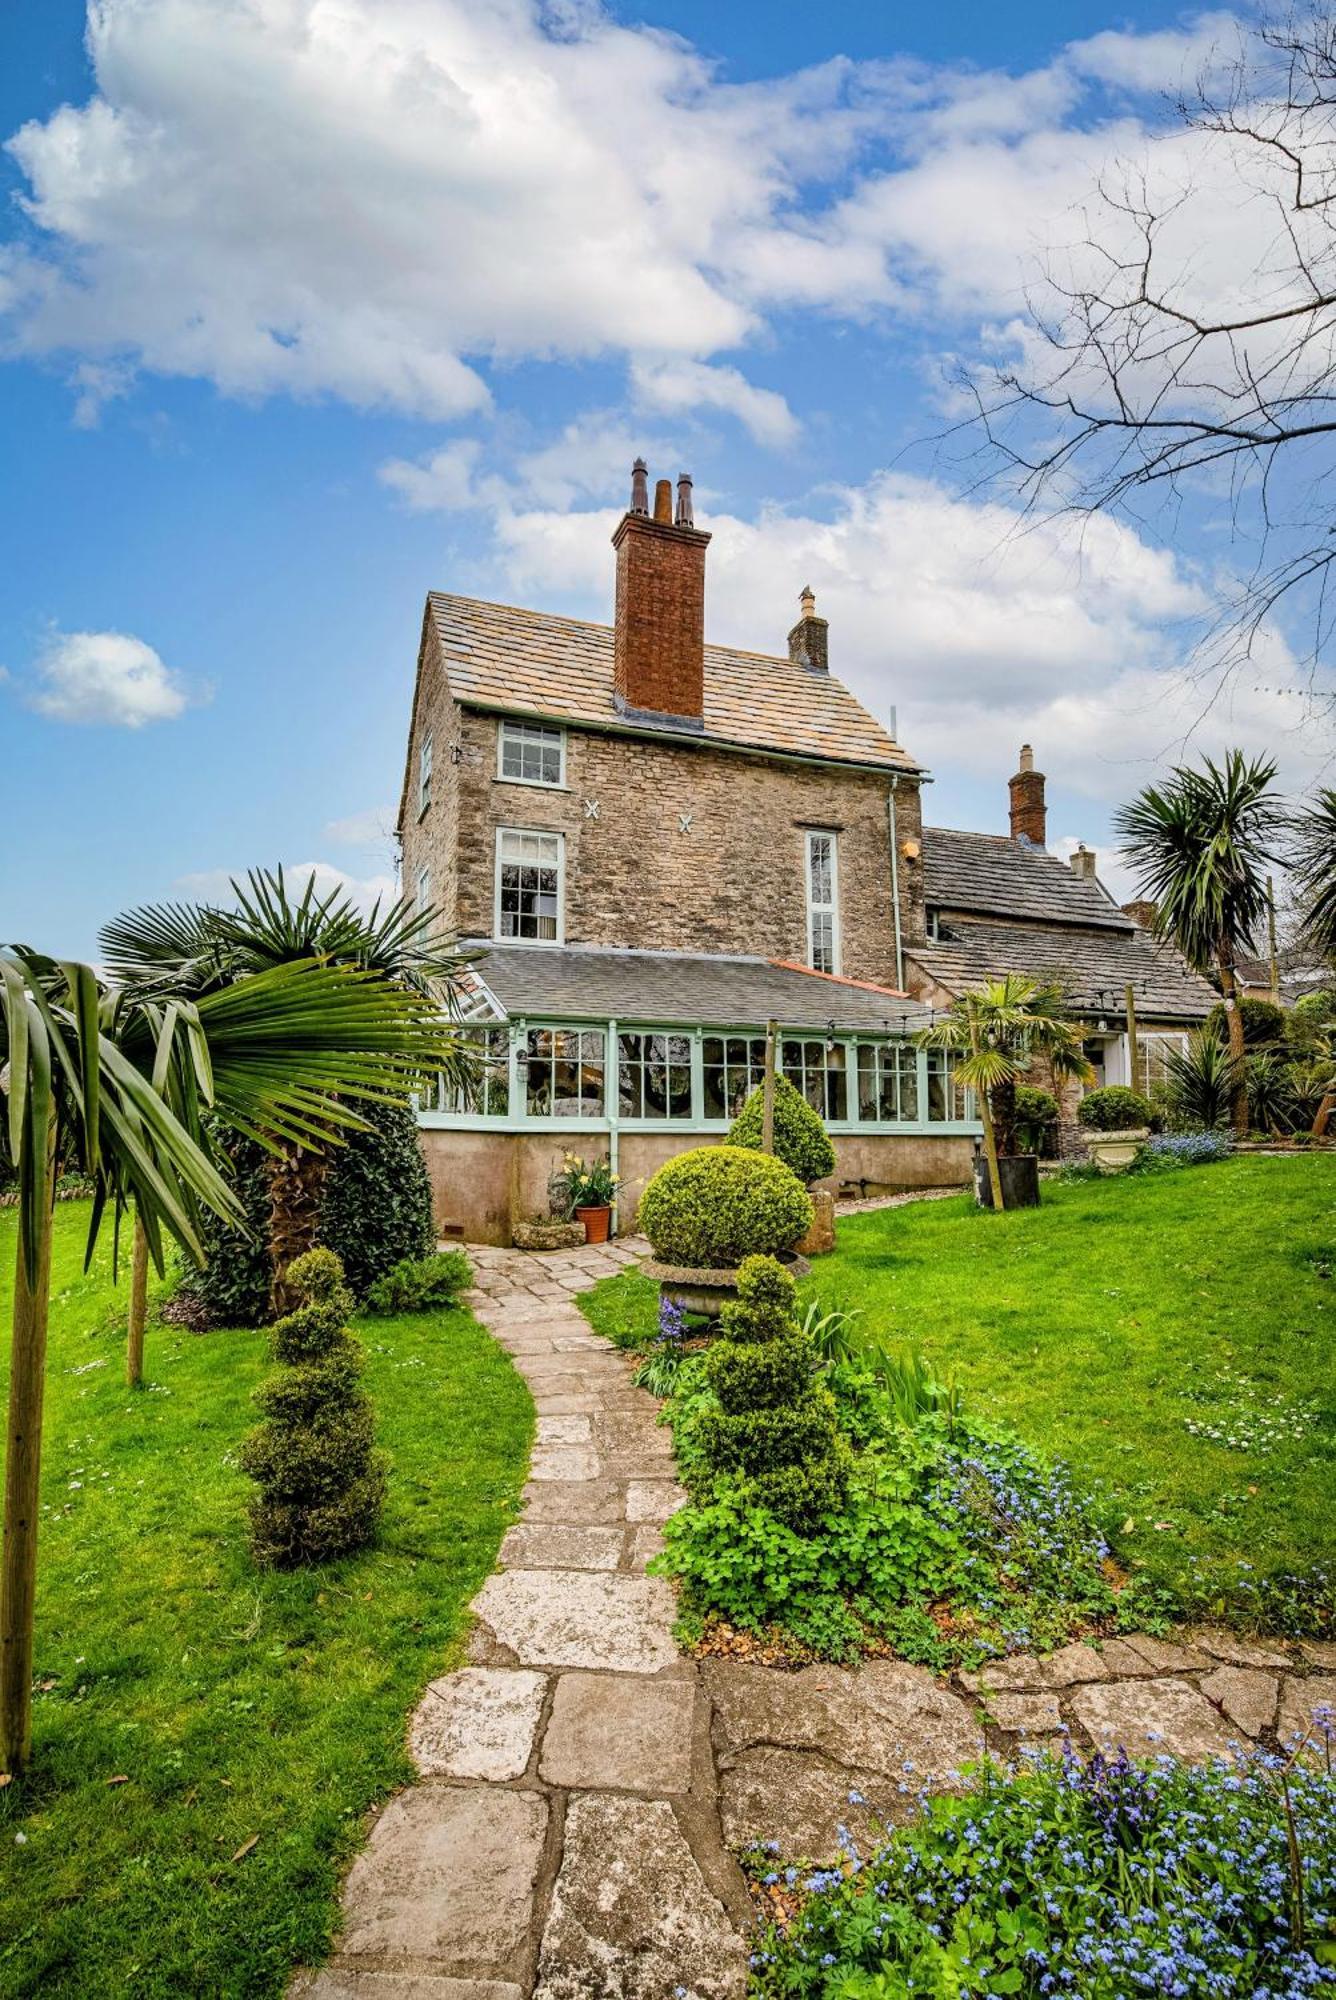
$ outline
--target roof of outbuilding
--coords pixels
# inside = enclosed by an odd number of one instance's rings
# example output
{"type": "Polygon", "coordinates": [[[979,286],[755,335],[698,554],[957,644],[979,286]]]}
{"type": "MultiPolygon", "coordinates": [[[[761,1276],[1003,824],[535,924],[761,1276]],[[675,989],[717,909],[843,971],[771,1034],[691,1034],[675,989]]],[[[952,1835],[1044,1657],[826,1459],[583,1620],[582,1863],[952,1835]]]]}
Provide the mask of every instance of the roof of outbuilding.
{"type": "Polygon", "coordinates": [[[950,937],[911,949],[909,956],[928,976],[954,994],[974,988],[1012,972],[1059,980],[1066,990],[1069,1004],[1081,1012],[1094,1013],[1106,1009],[1116,1018],[1123,1012],[1125,986],[1132,984],[1139,1014],[1146,1020],[1200,1021],[1219,996],[1169,947],[1134,925],[1120,928],[961,919],[950,925],[950,937]]]}
{"type": "Polygon", "coordinates": [[[599,948],[495,944],[477,949],[474,971],[507,1018],[529,1016],[559,1020],[616,1020],[651,1025],[763,1026],[772,1017],[785,1029],[881,1032],[921,1026],[930,1010],[894,989],[820,974],[787,963],[756,958],[599,948]]]}
{"type": "Polygon", "coordinates": [[[1034,919],[1055,924],[1073,924],[1126,932],[1136,928],[1098,883],[1079,879],[1067,865],[1044,849],[1000,835],[927,827],[923,831],[924,899],[930,908],[1034,919]]]}
{"type": "MultiPolygon", "coordinates": [[[[621,717],[614,704],[613,628],[545,612],[522,609],[431,591],[427,603],[455,697],[491,709],[551,717],[558,721],[672,734],[672,726],[621,717]]],[[[704,732],[682,730],[698,740],[827,761],[910,771],[920,768],[839,680],[775,656],[707,644],[704,650],[704,732]]]]}

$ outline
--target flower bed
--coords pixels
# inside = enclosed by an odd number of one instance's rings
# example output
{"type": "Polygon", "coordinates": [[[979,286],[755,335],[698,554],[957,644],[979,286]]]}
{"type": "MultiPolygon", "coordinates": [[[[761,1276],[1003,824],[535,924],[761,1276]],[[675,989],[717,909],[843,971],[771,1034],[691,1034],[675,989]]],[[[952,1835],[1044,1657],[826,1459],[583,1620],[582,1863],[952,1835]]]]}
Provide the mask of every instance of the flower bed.
{"type": "Polygon", "coordinates": [[[1084,2000],[1125,2000],[1135,1995],[1293,2000],[1336,1986],[1336,1791],[1327,1748],[1290,1767],[1260,1753],[1231,1765],[1132,1764],[1127,1758],[1038,1757],[1005,1772],[985,1765],[974,1790],[962,1797],[920,1797],[918,1817],[865,1862],[850,1847],[845,1865],[807,1875],[758,1867],[762,1897],[787,1913],[761,1933],[753,1959],[753,1994],[771,2000],[984,2000],[996,1995],[1075,1995],[1084,2000]]]}

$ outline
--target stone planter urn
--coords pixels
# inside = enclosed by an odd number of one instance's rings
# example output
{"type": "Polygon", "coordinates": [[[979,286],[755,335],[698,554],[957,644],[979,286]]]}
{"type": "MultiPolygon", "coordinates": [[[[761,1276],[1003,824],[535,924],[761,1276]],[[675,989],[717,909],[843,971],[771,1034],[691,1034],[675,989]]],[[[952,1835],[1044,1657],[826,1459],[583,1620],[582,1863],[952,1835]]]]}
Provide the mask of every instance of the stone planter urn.
{"type": "MultiPolygon", "coordinates": [[[[675,1304],[685,1313],[715,1319],[725,1303],[737,1294],[739,1268],[677,1267],[651,1259],[645,1259],[640,1267],[644,1274],[658,1282],[661,1298],[675,1304]]],[[[807,1258],[797,1250],[780,1254],[779,1261],[795,1279],[805,1276],[810,1268],[807,1258]]]]}
{"type": "Polygon", "coordinates": [[[1125,1171],[1133,1162],[1149,1134],[1145,1128],[1131,1128],[1114,1132],[1087,1130],[1083,1135],[1091,1157],[1102,1173],[1115,1173],[1125,1171]]]}
{"type": "MultiPolygon", "coordinates": [[[[1033,1153],[999,1158],[998,1163],[1004,1210],[1038,1207],[1040,1203],[1038,1156],[1033,1153]]],[[[990,1208],[994,1207],[987,1157],[979,1150],[974,1159],[974,1186],[976,1201],[980,1207],[990,1208]]]]}

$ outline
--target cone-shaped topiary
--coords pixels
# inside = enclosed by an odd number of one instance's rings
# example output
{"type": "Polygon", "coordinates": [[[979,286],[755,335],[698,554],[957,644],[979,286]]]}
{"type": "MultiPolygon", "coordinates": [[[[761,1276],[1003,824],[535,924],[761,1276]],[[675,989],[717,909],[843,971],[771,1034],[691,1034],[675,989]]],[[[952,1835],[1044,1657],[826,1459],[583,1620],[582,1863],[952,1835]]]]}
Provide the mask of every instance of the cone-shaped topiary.
{"type": "Polygon", "coordinates": [[[637,1224],[648,1237],[658,1258],[671,1265],[730,1270],[751,1254],[771,1254],[790,1249],[812,1225],[812,1204],[801,1184],[780,1160],[743,1148],[725,1145],[692,1149],[670,1159],[648,1180],[637,1207],[637,1224]]]}
{"type": "Polygon", "coordinates": [[[721,1333],[708,1352],[705,1369],[719,1406],[700,1413],[693,1434],[708,1477],[731,1476],[746,1480],[750,1496],[796,1529],[808,1527],[822,1514],[840,1506],[848,1494],[849,1450],[838,1432],[833,1398],[815,1379],[816,1357],[812,1342],[796,1320],[793,1281],[773,1257],[750,1256],[740,1268],[737,1299],[725,1305],[720,1317],[721,1333]]]}
{"type": "Polygon", "coordinates": [[[262,1489],[251,1505],[252,1551],[262,1566],[285,1566],[322,1561],[359,1548],[374,1537],[385,1492],[385,1462],[373,1444],[374,1414],[358,1384],[363,1362],[361,1346],[345,1325],[353,1304],[338,1256],[318,1248],[294,1260],[286,1277],[303,1302],[272,1328],[272,1352],[283,1368],[255,1393],[266,1419],[243,1446],[242,1465],[262,1489]]]}
{"type": "MultiPolygon", "coordinates": [[[[782,1160],[806,1187],[835,1172],[835,1152],[820,1115],[786,1077],[774,1077],[773,1132],[773,1155],[782,1160]]],[[[728,1144],[760,1151],[762,1144],[764,1105],[764,1087],[759,1085],[750,1095],[732,1124],[728,1137],[728,1144]]]]}

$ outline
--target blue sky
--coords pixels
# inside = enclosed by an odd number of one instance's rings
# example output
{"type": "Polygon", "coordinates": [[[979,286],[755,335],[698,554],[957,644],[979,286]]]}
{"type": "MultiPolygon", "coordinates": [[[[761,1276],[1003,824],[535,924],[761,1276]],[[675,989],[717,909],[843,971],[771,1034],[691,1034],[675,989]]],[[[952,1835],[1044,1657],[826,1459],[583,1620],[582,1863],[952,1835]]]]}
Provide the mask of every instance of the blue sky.
{"type": "MultiPolygon", "coordinates": [[[[204,890],[251,863],[320,863],[369,893],[391,870],[384,829],[397,792],[423,594],[433,586],[606,617],[613,583],[608,534],[637,448],[657,475],[694,472],[701,524],[713,527],[707,620],[713,638],[779,651],[806,581],[831,619],[832,664],[935,771],[928,814],[940,823],[1000,829],[1018,744],[1029,736],[1050,779],[1052,841],[1102,843],[1115,802],[1152,773],[1198,713],[1180,678],[1189,636],[1228,564],[1217,499],[1203,494],[1174,522],[1102,528],[1078,552],[1041,533],[1017,539],[1007,509],[974,493],[959,458],[927,443],[951,413],[941,367],[1013,341],[1026,280],[1103,164],[1139,154],[1167,122],[1165,98],[1231,24],[1157,5],[749,6],[454,5],[454,0],[102,0],[86,40],[83,8],[58,1],[0,15],[0,440],[0,729],[9,833],[0,851],[0,936],[91,955],[99,922],[129,904],[204,890]]],[[[1281,743],[1296,783],[1315,767],[1286,688],[1295,663],[1279,633],[1262,684],[1235,689],[1194,740],[1281,743]]]]}

